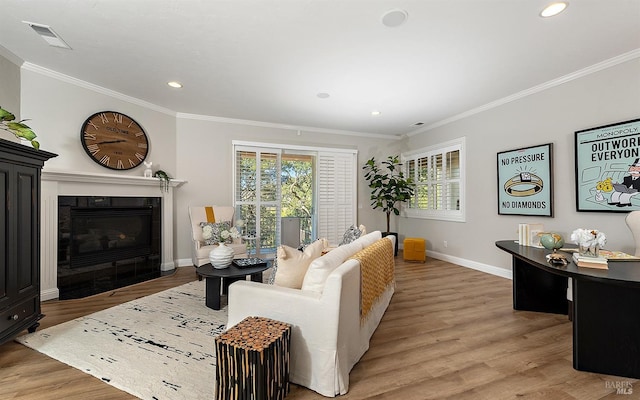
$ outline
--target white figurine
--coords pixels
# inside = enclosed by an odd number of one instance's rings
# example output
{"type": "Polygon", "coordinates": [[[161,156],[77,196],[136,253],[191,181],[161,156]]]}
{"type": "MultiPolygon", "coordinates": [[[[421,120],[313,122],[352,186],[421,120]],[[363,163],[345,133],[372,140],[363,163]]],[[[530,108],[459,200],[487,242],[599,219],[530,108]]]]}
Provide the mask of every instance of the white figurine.
{"type": "Polygon", "coordinates": [[[145,161],[143,162],[146,167],[146,168],[144,171],[144,177],[147,178],[151,178],[153,174],[153,172],[151,168],[152,164],[152,162],[149,162],[145,161]]]}

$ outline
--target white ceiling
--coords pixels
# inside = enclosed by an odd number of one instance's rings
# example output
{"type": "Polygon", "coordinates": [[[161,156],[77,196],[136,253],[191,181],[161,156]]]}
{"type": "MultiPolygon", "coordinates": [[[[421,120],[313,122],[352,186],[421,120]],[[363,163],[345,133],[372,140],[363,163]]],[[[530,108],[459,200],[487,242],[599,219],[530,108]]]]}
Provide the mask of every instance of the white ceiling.
{"type": "Polygon", "coordinates": [[[640,57],[640,0],[572,0],[565,12],[553,18],[541,19],[538,12],[552,0],[131,0],[0,0],[0,45],[28,63],[85,81],[179,113],[255,121],[299,127],[318,127],[329,131],[400,135],[418,131],[513,96],[613,62],[640,57]],[[73,49],[67,50],[48,46],[23,20],[51,26],[73,49]],[[382,25],[381,17],[387,10],[405,9],[409,16],[405,24],[394,29],[382,25]],[[176,91],[165,84],[171,80],[181,81],[185,87],[176,91]],[[321,91],[331,95],[324,100],[316,96],[321,91]],[[381,111],[381,116],[371,116],[373,110],[381,111]],[[423,121],[422,128],[412,125],[423,121]]]}

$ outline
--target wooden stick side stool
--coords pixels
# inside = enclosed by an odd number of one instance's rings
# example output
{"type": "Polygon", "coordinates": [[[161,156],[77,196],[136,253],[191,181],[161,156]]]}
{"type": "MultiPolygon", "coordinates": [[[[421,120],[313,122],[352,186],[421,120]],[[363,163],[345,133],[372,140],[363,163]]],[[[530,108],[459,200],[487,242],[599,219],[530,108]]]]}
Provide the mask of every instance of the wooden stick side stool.
{"type": "Polygon", "coordinates": [[[291,325],[263,317],[247,317],[239,323],[217,337],[215,343],[217,360],[216,377],[216,399],[221,400],[236,399],[259,400],[267,399],[281,400],[289,393],[289,352],[291,336],[291,325]]]}

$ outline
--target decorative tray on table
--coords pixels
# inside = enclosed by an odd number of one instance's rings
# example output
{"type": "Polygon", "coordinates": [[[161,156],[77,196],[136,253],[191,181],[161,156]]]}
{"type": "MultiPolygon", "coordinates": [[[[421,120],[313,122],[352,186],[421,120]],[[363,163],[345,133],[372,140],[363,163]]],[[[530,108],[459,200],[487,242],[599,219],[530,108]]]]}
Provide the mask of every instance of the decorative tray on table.
{"type": "Polygon", "coordinates": [[[268,265],[266,261],[260,258],[254,257],[250,257],[252,258],[244,258],[234,259],[233,262],[234,265],[239,268],[247,268],[254,267],[264,266],[268,265]]]}

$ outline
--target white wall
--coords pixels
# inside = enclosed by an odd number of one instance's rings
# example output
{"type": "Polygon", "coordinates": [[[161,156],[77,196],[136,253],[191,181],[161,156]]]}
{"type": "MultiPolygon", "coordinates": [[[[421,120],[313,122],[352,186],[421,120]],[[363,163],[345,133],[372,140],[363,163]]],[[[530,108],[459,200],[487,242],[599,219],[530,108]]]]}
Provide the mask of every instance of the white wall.
{"type": "Polygon", "coordinates": [[[19,66],[9,59],[10,55],[7,50],[0,46],[0,107],[14,114],[19,121],[20,119],[20,70],[19,66]]]}
{"type": "MultiPolygon", "coordinates": [[[[373,155],[380,157],[395,149],[399,151],[400,141],[374,137],[363,137],[339,135],[304,131],[298,136],[296,130],[235,124],[206,120],[199,120],[179,117],[177,121],[177,169],[179,178],[188,181],[176,191],[177,244],[177,258],[183,260],[190,259],[191,231],[188,213],[188,206],[209,205],[233,205],[232,146],[233,140],[294,145],[358,149],[358,164],[362,165],[373,155]]],[[[359,199],[358,223],[363,223],[371,230],[378,229],[385,230],[384,214],[369,207],[369,190],[360,173],[358,192],[359,199]]]]}
{"type": "Polygon", "coordinates": [[[517,225],[521,222],[542,222],[546,230],[561,233],[567,242],[574,228],[595,228],[607,233],[608,247],[633,253],[635,249],[632,237],[624,222],[625,213],[577,212],[575,202],[574,131],[640,118],[640,60],[636,59],[583,77],[409,138],[405,144],[405,149],[414,149],[465,136],[467,149],[466,158],[467,168],[466,223],[401,218],[400,231],[403,235],[425,237],[429,251],[472,262],[511,269],[511,257],[495,247],[495,240],[517,239],[517,225]],[[497,152],[541,144],[552,142],[554,147],[554,218],[497,215],[497,152]],[[449,243],[447,249],[442,245],[445,240],[449,243]]]}
{"type": "Polygon", "coordinates": [[[144,129],[149,139],[150,145],[147,161],[152,161],[154,171],[158,168],[163,169],[173,176],[176,170],[176,152],[175,117],[119,98],[26,69],[22,67],[21,78],[22,103],[21,109],[24,118],[30,118],[29,124],[36,133],[42,149],[59,155],[45,163],[45,169],[65,170],[142,176],[145,166],[141,165],[131,170],[123,171],[110,170],[99,165],[87,156],[80,142],[80,132],[82,125],[87,118],[98,111],[119,111],[136,120],[144,129]]]}

